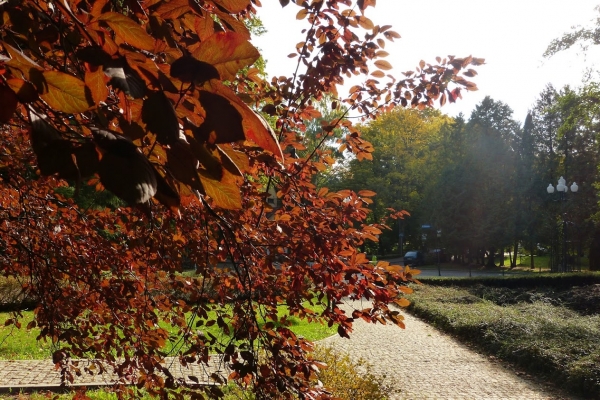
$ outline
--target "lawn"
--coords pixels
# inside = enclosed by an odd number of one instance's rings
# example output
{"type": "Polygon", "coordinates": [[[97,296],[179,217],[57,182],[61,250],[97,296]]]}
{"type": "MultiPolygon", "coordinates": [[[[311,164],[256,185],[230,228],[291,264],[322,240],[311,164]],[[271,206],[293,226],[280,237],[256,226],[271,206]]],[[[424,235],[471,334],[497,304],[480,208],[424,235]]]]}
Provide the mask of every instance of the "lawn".
{"type": "MultiPolygon", "coordinates": [[[[9,313],[0,313],[0,359],[11,360],[38,359],[50,358],[52,353],[53,345],[48,341],[40,341],[36,340],[40,330],[36,328],[29,330],[25,328],[29,322],[33,319],[33,312],[29,311],[23,311],[23,318],[20,320],[22,328],[18,329],[13,325],[5,326],[5,321],[13,316],[9,313]]],[[[291,323],[290,329],[297,335],[305,338],[309,340],[314,341],[330,336],[337,332],[337,327],[329,327],[326,325],[318,323],[310,323],[293,316],[288,318],[291,323]]],[[[165,323],[161,326],[170,331],[173,335],[172,340],[167,342],[165,350],[169,351],[179,338],[175,336],[176,331],[165,323]]],[[[216,325],[204,329],[218,337],[222,336],[222,333],[216,325]]],[[[280,316],[286,315],[286,308],[282,305],[279,309],[280,316]]]]}
{"type": "Polygon", "coordinates": [[[523,287],[520,281],[503,281],[508,284],[503,286],[501,282],[487,279],[453,286],[447,282],[440,286],[436,284],[417,286],[414,293],[408,297],[412,300],[411,312],[443,330],[477,347],[482,351],[514,364],[535,376],[542,377],[550,382],[562,382],[561,386],[580,396],[591,398],[600,398],[600,286],[596,284],[563,285],[553,286],[544,281],[544,285],[536,285],[533,279],[523,287]]]}

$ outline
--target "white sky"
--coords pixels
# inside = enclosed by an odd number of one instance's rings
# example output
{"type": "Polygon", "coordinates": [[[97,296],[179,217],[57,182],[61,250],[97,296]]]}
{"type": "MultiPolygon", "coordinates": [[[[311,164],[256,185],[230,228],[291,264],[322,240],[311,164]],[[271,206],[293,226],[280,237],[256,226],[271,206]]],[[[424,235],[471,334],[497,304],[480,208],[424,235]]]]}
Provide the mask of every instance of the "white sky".
{"type": "MultiPolygon", "coordinates": [[[[548,82],[559,88],[566,84],[579,86],[586,67],[592,67],[600,55],[600,49],[592,47],[585,57],[578,48],[561,53],[547,60],[541,56],[551,40],[558,37],[575,25],[589,26],[592,19],[597,15],[594,9],[600,0],[411,0],[379,0],[376,7],[367,9],[366,16],[379,25],[390,25],[403,37],[393,42],[387,42],[385,50],[391,54],[385,59],[394,65],[393,75],[401,79],[400,72],[413,69],[421,59],[434,64],[436,56],[454,55],[460,57],[471,55],[486,58],[486,64],[476,68],[479,75],[472,79],[480,89],[475,92],[463,92],[463,99],[456,104],[448,104],[441,109],[450,116],[462,112],[468,117],[475,105],[487,95],[507,103],[514,111],[514,118],[523,122],[527,112],[548,82]]],[[[308,26],[306,21],[296,21],[295,16],[299,8],[292,3],[282,10],[278,0],[262,0],[263,7],[258,9],[258,14],[267,30],[267,34],[253,41],[267,60],[267,70],[270,75],[291,75],[296,65],[295,59],[290,59],[286,56],[294,51],[296,43],[304,40],[300,30],[308,26]]]]}

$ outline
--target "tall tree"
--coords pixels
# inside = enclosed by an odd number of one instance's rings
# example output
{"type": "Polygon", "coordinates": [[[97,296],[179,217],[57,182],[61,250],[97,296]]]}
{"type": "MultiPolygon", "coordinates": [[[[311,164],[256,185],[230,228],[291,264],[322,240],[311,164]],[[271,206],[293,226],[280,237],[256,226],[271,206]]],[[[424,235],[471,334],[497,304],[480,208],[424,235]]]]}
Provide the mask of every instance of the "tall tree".
{"type": "Polygon", "coordinates": [[[392,209],[409,211],[410,217],[396,223],[392,230],[384,231],[380,238],[381,252],[389,251],[397,242],[399,233],[405,234],[408,241],[414,246],[421,246],[421,235],[418,229],[421,219],[418,215],[424,190],[430,181],[438,177],[437,159],[439,153],[440,133],[444,125],[450,123],[450,118],[434,110],[421,111],[398,108],[384,115],[377,120],[361,128],[363,137],[375,146],[371,161],[362,162],[354,158],[335,175],[339,181],[332,183],[338,187],[346,187],[356,190],[362,188],[378,192],[370,208],[372,221],[381,221],[392,209]]]}

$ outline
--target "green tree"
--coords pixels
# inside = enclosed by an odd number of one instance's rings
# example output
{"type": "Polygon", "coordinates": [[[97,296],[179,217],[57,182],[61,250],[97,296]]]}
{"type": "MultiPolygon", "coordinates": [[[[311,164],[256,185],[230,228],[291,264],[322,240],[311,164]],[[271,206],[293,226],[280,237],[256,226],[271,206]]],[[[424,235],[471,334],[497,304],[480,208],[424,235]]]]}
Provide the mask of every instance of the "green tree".
{"type": "Polygon", "coordinates": [[[439,173],[439,155],[442,151],[441,142],[441,132],[451,122],[451,118],[443,115],[438,111],[432,110],[422,111],[398,108],[384,115],[379,119],[361,128],[363,137],[373,144],[375,150],[372,154],[372,160],[361,162],[355,158],[337,170],[334,176],[336,181],[332,182],[333,187],[346,187],[356,190],[360,188],[372,190],[377,193],[370,208],[372,212],[370,217],[372,221],[380,221],[390,213],[389,209],[406,210],[411,215],[396,223],[392,230],[384,231],[379,242],[379,252],[389,251],[398,241],[398,236],[401,229],[411,245],[417,247],[423,246],[419,229],[423,219],[419,214],[424,191],[430,181],[436,180],[439,173]]]}

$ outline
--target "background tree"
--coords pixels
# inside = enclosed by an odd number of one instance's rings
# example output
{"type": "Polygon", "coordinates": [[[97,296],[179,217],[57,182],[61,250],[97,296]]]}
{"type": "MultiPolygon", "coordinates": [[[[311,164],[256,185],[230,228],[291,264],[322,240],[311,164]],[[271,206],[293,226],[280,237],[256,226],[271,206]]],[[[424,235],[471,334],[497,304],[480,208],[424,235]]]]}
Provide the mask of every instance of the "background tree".
{"type": "Polygon", "coordinates": [[[361,188],[372,190],[378,194],[370,208],[372,212],[369,218],[374,222],[381,221],[390,213],[390,209],[406,210],[411,216],[399,221],[391,229],[383,232],[378,243],[379,247],[371,250],[380,254],[385,254],[398,244],[398,237],[400,228],[408,241],[414,245],[420,244],[421,238],[419,229],[421,219],[418,215],[423,192],[429,181],[437,179],[440,133],[444,125],[450,123],[450,118],[442,115],[439,111],[432,110],[422,111],[399,108],[360,128],[364,138],[374,145],[372,160],[362,162],[357,159],[352,159],[345,166],[341,166],[335,176],[336,181],[331,182],[331,187],[347,187],[354,190],[361,188]]]}

